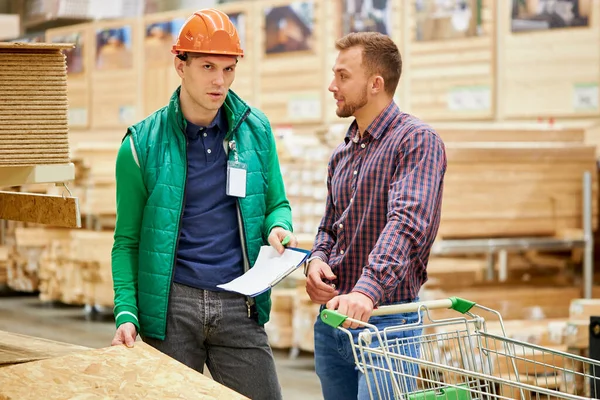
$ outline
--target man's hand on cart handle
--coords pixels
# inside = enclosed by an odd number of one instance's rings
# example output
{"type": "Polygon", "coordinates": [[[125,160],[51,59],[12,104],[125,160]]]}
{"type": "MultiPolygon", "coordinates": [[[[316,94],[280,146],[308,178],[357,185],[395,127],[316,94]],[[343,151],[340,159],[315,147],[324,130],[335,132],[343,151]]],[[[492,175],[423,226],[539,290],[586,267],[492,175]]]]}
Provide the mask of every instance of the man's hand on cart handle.
{"type": "MultiPolygon", "coordinates": [[[[335,297],[326,303],[326,308],[334,310],[343,315],[346,315],[348,318],[366,322],[370,319],[374,306],[372,300],[364,294],[357,292],[351,292],[351,293],[335,297]]],[[[346,320],[341,326],[345,328],[355,329],[361,326],[360,324],[346,320]]]]}
{"type": "Polygon", "coordinates": [[[325,304],[330,300],[339,294],[332,282],[337,278],[328,264],[319,259],[314,259],[309,263],[307,270],[307,274],[306,289],[307,293],[313,302],[319,304],[325,304]]]}

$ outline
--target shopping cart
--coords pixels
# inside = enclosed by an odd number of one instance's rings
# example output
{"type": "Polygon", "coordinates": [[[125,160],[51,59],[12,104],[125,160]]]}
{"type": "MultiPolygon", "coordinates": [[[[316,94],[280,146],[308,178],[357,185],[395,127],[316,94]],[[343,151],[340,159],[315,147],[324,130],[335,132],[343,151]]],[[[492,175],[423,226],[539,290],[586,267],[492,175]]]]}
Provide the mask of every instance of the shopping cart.
{"type": "Polygon", "coordinates": [[[365,376],[371,399],[443,400],[484,399],[580,399],[589,398],[600,392],[600,362],[550,347],[544,347],[508,337],[499,312],[460,298],[453,297],[448,299],[384,306],[374,310],[373,315],[385,315],[418,312],[419,322],[378,330],[376,326],[349,318],[333,310],[324,309],[320,316],[323,322],[346,333],[353,344],[353,353],[356,366],[365,376]],[[492,323],[474,312],[474,308],[490,313],[498,318],[499,333],[488,331],[487,326],[492,323]],[[447,309],[456,311],[456,317],[433,319],[430,310],[447,309]],[[363,325],[357,335],[341,326],[346,320],[363,325]],[[423,333],[415,337],[410,335],[417,327],[423,333]]]}

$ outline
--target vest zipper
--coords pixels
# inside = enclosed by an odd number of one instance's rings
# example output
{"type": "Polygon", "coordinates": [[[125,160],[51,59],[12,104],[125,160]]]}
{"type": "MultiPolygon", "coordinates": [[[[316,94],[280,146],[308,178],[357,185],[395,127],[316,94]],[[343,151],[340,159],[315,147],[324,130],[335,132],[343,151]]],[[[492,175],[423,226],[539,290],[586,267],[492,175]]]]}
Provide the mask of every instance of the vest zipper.
{"type": "Polygon", "coordinates": [[[185,164],[184,187],[183,194],[183,198],[177,229],[177,235],[175,251],[173,257],[171,279],[170,278],[169,292],[174,280],[176,264],[178,249],[180,241],[181,227],[181,223],[185,209],[187,193],[187,178],[188,172],[187,151],[189,144],[188,140],[187,135],[183,135],[185,136],[186,145],[184,159],[185,164]]]}
{"type": "MultiPolygon", "coordinates": [[[[242,249],[243,253],[244,265],[244,274],[250,269],[249,260],[247,250],[246,236],[245,231],[243,215],[238,197],[236,200],[236,207],[238,215],[238,223],[240,231],[242,249]]],[[[248,319],[252,317],[251,310],[253,304],[254,306],[254,300],[251,296],[246,296],[246,302],[248,319]]],[[[237,130],[241,124],[247,117],[250,113],[252,109],[248,108],[240,119],[238,123],[232,131],[233,132],[237,130]]]]}

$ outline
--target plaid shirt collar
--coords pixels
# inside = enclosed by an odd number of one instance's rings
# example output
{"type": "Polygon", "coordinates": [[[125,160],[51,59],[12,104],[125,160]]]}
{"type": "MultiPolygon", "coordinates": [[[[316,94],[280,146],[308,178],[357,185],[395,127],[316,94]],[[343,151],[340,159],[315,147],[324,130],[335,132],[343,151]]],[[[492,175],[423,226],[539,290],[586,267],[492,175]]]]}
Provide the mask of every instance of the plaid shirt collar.
{"type": "MultiPolygon", "coordinates": [[[[400,112],[399,108],[396,103],[392,100],[388,106],[372,121],[366,130],[364,134],[369,135],[375,139],[378,139],[382,137],[391,123],[400,112]]],[[[355,119],[350,126],[344,139],[346,144],[358,134],[358,127],[356,119],[355,119]]]]}

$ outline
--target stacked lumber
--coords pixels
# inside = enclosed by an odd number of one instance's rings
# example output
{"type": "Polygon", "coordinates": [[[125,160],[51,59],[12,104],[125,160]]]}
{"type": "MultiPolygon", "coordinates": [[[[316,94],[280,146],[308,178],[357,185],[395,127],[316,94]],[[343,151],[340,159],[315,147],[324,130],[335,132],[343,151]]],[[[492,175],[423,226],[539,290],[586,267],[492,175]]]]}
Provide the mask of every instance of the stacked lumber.
{"type": "Polygon", "coordinates": [[[136,398],[163,399],[167,398],[190,399],[217,399],[230,400],[247,398],[180,363],[142,342],[137,341],[132,349],[121,345],[98,349],[82,350],[61,356],[9,366],[0,369],[0,398],[42,398],[47,399],[70,398],[136,398]]]}
{"type": "Polygon", "coordinates": [[[39,276],[39,283],[40,299],[44,301],[57,301],[67,304],[78,305],[111,307],[114,305],[113,296],[111,261],[111,252],[113,241],[113,233],[109,231],[73,230],[67,232],[62,241],[55,240],[47,246],[40,261],[39,276]]]}
{"type": "MultiPolygon", "coordinates": [[[[593,183],[596,177],[595,148],[580,143],[564,142],[446,142],[448,169],[445,181],[442,215],[439,236],[445,238],[458,238],[516,236],[560,236],[563,231],[582,228],[583,190],[583,176],[586,171],[591,173],[593,183]]],[[[593,200],[593,214],[597,216],[597,203],[593,200]]],[[[597,228],[597,221],[593,217],[593,227],[597,228]]],[[[594,184],[594,198],[597,198],[597,190],[594,184]]]]}
{"type": "MultiPolygon", "coordinates": [[[[422,294],[422,299],[432,299],[447,298],[455,296],[470,300],[487,307],[500,313],[504,320],[563,318],[568,317],[570,301],[581,297],[581,288],[577,286],[542,286],[522,284],[505,284],[492,282],[475,285],[468,288],[456,288],[452,290],[430,290],[422,294]]],[[[432,310],[431,315],[435,318],[450,318],[458,315],[454,310],[432,310]]],[[[482,317],[487,318],[494,315],[485,313],[482,317]]]]}
{"type": "Polygon", "coordinates": [[[114,301],[113,285],[111,263],[111,253],[113,242],[113,231],[99,231],[79,230],[72,232],[71,253],[71,263],[74,264],[74,269],[80,270],[83,295],[83,304],[90,306],[113,307],[114,301]]]}
{"type": "Polygon", "coordinates": [[[564,333],[565,337],[565,343],[571,347],[576,349],[587,350],[589,345],[590,319],[591,316],[600,317],[600,299],[595,298],[593,299],[573,299],[570,304],[569,314],[564,333]]]}
{"type": "Polygon", "coordinates": [[[312,302],[305,289],[305,283],[303,283],[297,287],[297,293],[294,300],[293,323],[293,343],[295,348],[309,352],[314,352],[314,324],[319,314],[319,309],[320,305],[312,302]]]}
{"type": "Polygon", "coordinates": [[[8,278],[8,268],[9,256],[10,250],[8,246],[0,246],[0,288],[7,286],[8,278]]]}
{"type": "Polygon", "coordinates": [[[73,46],[68,44],[24,43],[0,43],[0,165],[6,166],[69,163],[69,157],[67,109],[66,57],[61,51],[73,46]]]}
{"type": "MultiPolygon", "coordinates": [[[[500,279],[500,266],[497,258],[492,264],[494,275],[499,280],[506,284],[554,285],[562,285],[575,284],[571,266],[577,261],[563,254],[547,254],[531,251],[517,252],[508,254],[505,275],[500,279]]],[[[428,280],[425,285],[426,290],[442,289],[451,291],[457,288],[467,288],[487,281],[488,261],[486,255],[472,254],[454,256],[442,256],[438,255],[430,256],[427,268],[428,280]]]]}
{"type": "Polygon", "coordinates": [[[115,163],[120,141],[112,142],[81,142],[74,148],[73,157],[79,167],[76,172],[77,176],[76,188],[81,198],[81,209],[84,216],[95,219],[95,224],[108,228],[114,227],[116,212],[115,163]]]}
{"type": "Polygon", "coordinates": [[[282,288],[275,288],[272,292],[271,297],[272,305],[269,323],[265,324],[265,329],[268,336],[271,347],[281,349],[288,349],[292,347],[293,327],[292,323],[294,310],[294,301],[296,293],[296,289],[282,288]]]}

